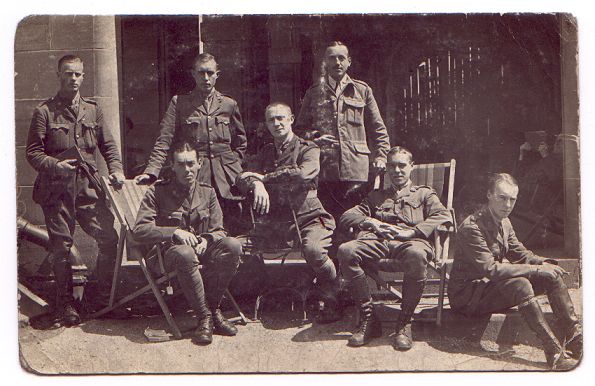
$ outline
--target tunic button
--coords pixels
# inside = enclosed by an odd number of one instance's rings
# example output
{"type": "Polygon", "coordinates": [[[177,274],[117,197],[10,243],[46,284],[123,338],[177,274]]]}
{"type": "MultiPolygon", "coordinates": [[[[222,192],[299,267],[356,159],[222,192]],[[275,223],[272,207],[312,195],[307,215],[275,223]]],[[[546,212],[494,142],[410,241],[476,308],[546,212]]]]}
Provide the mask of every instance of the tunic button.
{"type": "Polygon", "coordinates": [[[212,128],[208,128],[208,130],[210,133],[213,129],[212,128]]]}
{"type": "Polygon", "coordinates": [[[209,144],[212,145],[213,143],[213,141],[209,141],[209,144]]]}
{"type": "Polygon", "coordinates": [[[76,134],[76,138],[79,138],[81,136],[78,134],[76,134]]]}
{"type": "Polygon", "coordinates": [[[211,154],[209,157],[212,159],[214,158],[214,155],[211,154]]]}

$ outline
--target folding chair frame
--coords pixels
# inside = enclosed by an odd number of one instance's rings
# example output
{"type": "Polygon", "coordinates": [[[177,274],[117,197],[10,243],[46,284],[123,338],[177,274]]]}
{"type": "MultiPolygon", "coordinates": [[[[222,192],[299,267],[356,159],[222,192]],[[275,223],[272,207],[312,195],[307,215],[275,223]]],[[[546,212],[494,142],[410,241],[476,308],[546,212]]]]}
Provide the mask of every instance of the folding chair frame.
{"type": "MultiPolygon", "coordinates": [[[[151,290],[157,301],[174,335],[178,340],[183,336],[158,286],[176,277],[176,272],[167,272],[163,267],[163,257],[161,251],[160,244],[155,244],[145,256],[140,257],[138,261],[130,261],[124,258],[124,251],[127,237],[131,232],[132,223],[135,219],[127,218],[124,211],[117,199],[114,189],[107,178],[102,177],[101,181],[109,204],[112,208],[120,224],[120,230],[117,253],[108,306],[91,315],[94,319],[104,315],[151,290]],[[127,295],[116,301],[115,298],[122,266],[135,266],[139,265],[146,279],[148,284],[127,295]],[[146,258],[156,253],[161,269],[161,276],[155,280],[146,263],[146,258]]],[[[130,207],[128,213],[136,216],[142,199],[138,194],[139,190],[143,191],[140,196],[144,196],[144,190],[139,188],[133,180],[126,180],[125,185],[135,184],[134,195],[132,189],[124,189],[123,193],[127,198],[126,202],[130,207]],[[135,199],[136,204],[131,202],[130,199],[135,199]]],[[[237,321],[245,325],[248,321],[230,292],[226,289],[225,296],[232,304],[239,316],[229,320],[233,322],[237,321]]]]}
{"type": "MultiPolygon", "coordinates": [[[[446,207],[451,213],[453,224],[452,226],[439,226],[433,234],[434,238],[434,249],[436,260],[429,262],[428,266],[438,273],[439,279],[428,279],[425,285],[432,284],[438,284],[439,288],[438,293],[424,293],[421,298],[438,297],[438,302],[436,312],[436,319],[428,318],[439,326],[441,325],[445,300],[446,285],[449,279],[449,275],[447,271],[450,248],[450,236],[456,234],[456,217],[452,206],[454,193],[454,182],[455,176],[456,160],[452,159],[447,163],[441,163],[421,165],[416,165],[415,168],[432,165],[435,169],[436,166],[449,169],[446,207]]],[[[402,280],[385,281],[377,273],[371,272],[368,275],[376,282],[377,286],[389,292],[402,300],[402,293],[394,287],[402,284],[402,280]]],[[[384,183],[377,181],[375,187],[384,187],[384,183]]],[[[420,305],[434,305],[420,302],[420,305]]]]}

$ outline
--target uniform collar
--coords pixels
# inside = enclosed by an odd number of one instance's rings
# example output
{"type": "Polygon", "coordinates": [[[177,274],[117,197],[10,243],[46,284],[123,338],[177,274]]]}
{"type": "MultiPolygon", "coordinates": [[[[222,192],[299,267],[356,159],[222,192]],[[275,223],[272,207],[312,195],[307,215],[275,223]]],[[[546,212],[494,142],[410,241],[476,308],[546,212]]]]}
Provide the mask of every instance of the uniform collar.
{"type": "Polygon", "coordinates": [[[401,197],[409,195],[412,185],[412,181],[411,180],[407,180],[409,181],[400,189],[399,189],[395,186],[393,186],[394,196],[398,198],[401,197]]]}
{"type": "Polygon", "coordinates": [[[296,136],[293,132],[292,132],[287,140],[283,142],[280,146],[277,146],[277,144],[275,144],[275,147],[277,151],[282,152],[286,150],[289,146],[291,143],[295,142],[296,136]]]}
{"type": "Polygon", "coordinates": [[[183,185],[185,184],[180,183],[174,175],[173,177],[172,192],[175,196],[182,197],[186,197],[190,195],[194,189],[195,187],[196,182],[192,184],[188,185],[183,185]]]}
{"type": "Polygon", "coordinates": [[[194,98],[197,105],[198,110],[205,114],[212,114],[218,110],[223,97],[221,93],[214,88],[213,88],[209,94],[205,96],[198,93],[195,88],[192,94],[194,98]]]}
{"type": "Polygon", "coordinates": [[[80,105],[81,97],[79,92],[77,92],[73,99],[71,99],[67,97],[65,97],[58,92],[56,96],[56,100],[60,103],[64,105],[69,107],[72,106],[76,106],[80,105]]]}
{"type": "Polygon", "coordinates": [[[327,84],[335,94],[339,95],[345,88],[349,83],[353,83],[352,79],[351,79],[347,73],[343,76],[343,77],[338,83],[338,88],[337,85],[337,81],[335,81],[332,77],[328,76],[327,77],[327,84]]]}
{"type": "Polygon", "coordinates": [[[498,221],[493,215],[487,205],[485,205],[480,209],[479,213],[479,217],[483,220],[482,221],[488,228],[493,229],[500,229],[502,226],[503,220],[498,221]]]}

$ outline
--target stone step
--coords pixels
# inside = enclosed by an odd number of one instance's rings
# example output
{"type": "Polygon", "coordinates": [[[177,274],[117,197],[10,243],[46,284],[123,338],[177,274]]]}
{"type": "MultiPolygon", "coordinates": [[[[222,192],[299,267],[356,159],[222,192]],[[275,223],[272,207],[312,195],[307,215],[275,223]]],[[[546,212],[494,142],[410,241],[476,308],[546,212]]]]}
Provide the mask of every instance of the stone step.
{"type": "MultiPolygon", "coordinates": [[[[412,325],[413,339],[418,341],[450,343],[458,342],[462,345],[480,348],[486,351],[503,351],[514,345],[523,344],[541,348],[541,344],[535,335],[526,324],[515,307],[506,313],[497,313],[483,317],[476,317],[470,318],[451,310],[447,305],[444,309],[442,325],[438,326],[433,322],[428,322],[428,317],[435,315],[436,307],[418,307],[412,325]]],[[[400,306],[395,304],[383,304],[375,307],[375,314],[382,322],[384,328],[393,329],[397,320],[400,306]]],[[[556,334],[561,337],[560,330],[553,315],[546,296],[539,296],[538,300],[544,312],[546,319],[556,334]]],[[[582,315],[582,290],[577,288],[569,290],[577,314],[582,315]]]]}

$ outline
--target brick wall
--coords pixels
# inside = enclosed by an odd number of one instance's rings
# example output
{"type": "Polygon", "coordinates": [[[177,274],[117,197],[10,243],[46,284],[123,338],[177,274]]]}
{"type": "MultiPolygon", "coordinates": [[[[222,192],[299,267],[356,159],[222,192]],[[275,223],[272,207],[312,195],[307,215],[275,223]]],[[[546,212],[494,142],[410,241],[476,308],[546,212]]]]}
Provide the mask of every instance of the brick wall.
{"type": "MultiPolygon", "coordinates": [[[[40,207],[32,201],[32,189],[36,173],[25,160],[25,150],[27,134],[32,113],[36,105],[55,95],[58,89],[57,73],[57,62],[64,54],[75,53],[84,60],[85,78],[81,91],[82,96],[92,98],[100,103],[105,115],[106,123],[114,133],[116,138],[120,137],[120,121],[118,91],[118,76],[116,50],[116,32],[114,16],[73,16],[30,16],[22,20],[18,25],[15,38],[15,118],[18,215],[37,225],[44,225],[43,215],[40,207]]],[[[43,249],[23,242],[18,252],[20,268],[32,273],[47,253],[43,249]]],[[[90,268],[94,265],[95,248],[91,240],[77,225],[76,236],[77,246],[90,268]]],[[[105,174],[105,163],[99,166],[105,174]]]]}

